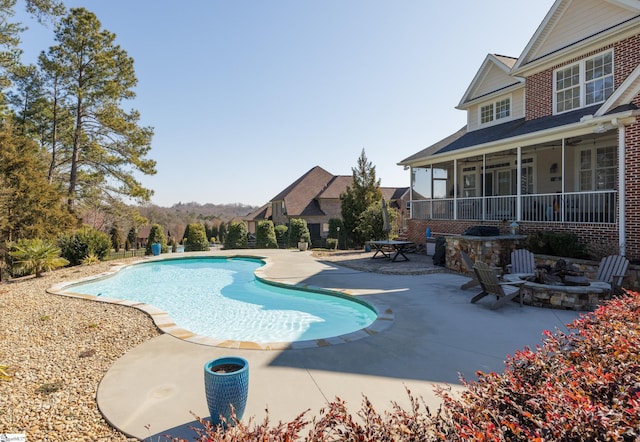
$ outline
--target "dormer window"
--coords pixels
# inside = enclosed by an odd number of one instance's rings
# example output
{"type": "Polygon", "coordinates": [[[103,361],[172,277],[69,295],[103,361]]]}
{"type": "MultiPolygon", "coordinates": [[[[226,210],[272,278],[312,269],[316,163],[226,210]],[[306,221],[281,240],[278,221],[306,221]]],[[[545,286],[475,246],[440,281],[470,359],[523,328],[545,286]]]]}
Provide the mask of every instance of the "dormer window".
{"type": "Polygon", "coordinates": [[[604,102],[613,92],[613,51],[608,51],[566,67],[560,68],[554,72],[554,102],[555,113],[561,113],[582,107],[604,102]]]}
{"type": "Polygon", "coordinates": [[[494,102],[484,106],[481,106],[480,111],[480,122],[482,125],[490,123],[501,119],[508,118],[510,115],[511,106],[510,108],[510,99],[511,98],[507,97],[494,102]]]}

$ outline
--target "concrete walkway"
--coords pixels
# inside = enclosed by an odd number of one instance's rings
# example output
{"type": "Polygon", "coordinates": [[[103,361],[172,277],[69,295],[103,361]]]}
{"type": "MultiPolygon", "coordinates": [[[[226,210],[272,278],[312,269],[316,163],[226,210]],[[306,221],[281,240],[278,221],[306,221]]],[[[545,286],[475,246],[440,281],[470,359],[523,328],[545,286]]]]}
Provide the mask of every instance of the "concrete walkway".
{"type": "MultiPolygon", "coordinates": [[[[459,374],[470,380],[474,380],[476,371],[503,371],[505,357],[526,346],[533,347],[541,342],[543,330],[561,328],[579,316],[577,312],[535,308],[514,303],[496,311],[489,310],[490,298],[471,305],[469,301],[478,289],[460,290],[460,285],[469,279],[463,276],[447,273],[391,275],[356,270],[313,258],[311,253],[291,250],[262,250],[249,252],[270,257],[270,263],[264,271],[264,277],[280,282],[346,290],[361,297],[371,304],[388,306],[394,311],[393,325],[382,332],[352,342],[324,347],[277,351],[228,349],[189,343],[166,334],[147,341],[126,354],[113,365],[101,382],[97,395],[99,408],[110,423],[124,433],[142,439],[168,434],[188,438],[195,434],[188,428],[195,424],[192,412],[201,417],[208,417],[203,382],[203,367],[206,361],[222,356],[237,355],[249,360],[250,372],[249,398],[243,421],[252,416],[258,421],[263,420],[267,407],[271,422],[288,421],[309,408],[309,418],[337,396],[345,400],[354,414],[359,408],[365,394],[379,411],[390,409],[392,400],[408,407],[405,388],[422,397],[433,410],[440,402],[433,392],[433,385],[446,384],[455,389],[460,389],[459,374]]],[[[393,263],[394,269],[428,266],[424,261],[413,260],[405,263],[393,263]]],[[[229,253],[213,252],[218,256],[229,253]]]]}

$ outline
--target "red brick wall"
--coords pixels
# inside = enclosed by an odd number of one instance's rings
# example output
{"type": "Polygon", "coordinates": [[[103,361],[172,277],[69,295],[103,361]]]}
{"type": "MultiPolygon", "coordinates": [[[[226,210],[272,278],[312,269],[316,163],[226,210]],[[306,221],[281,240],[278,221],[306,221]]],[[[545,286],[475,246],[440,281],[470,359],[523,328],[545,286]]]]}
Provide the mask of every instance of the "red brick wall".
{"type": "Polygon", "coordinates": [[[527,77],[526,82],[526,119],[531,120],[553,114],[553,71],[559,68],[576,62],[582,59],[587,58],[613,47],[614,49],[614,79],[615,87],[618,87],[631,72],[640,62],[640,34],[639,34],[609,45],[605,46],[575,58],[554,66],[546,70],[527,77]]]}
{"type": "MultiPolygon", "coordinates": [[[[626,245],[627,255],[631,258],[636,259],[640,259],[640,122],[633,125],[626,127],[625,132],[626,154],[625,152],[626,197],[627,201],[626,208],[626,232],[627,240],[626,245]]],[[[636,97],[635,102],[640,106],[640,97],[636,97]]]]}

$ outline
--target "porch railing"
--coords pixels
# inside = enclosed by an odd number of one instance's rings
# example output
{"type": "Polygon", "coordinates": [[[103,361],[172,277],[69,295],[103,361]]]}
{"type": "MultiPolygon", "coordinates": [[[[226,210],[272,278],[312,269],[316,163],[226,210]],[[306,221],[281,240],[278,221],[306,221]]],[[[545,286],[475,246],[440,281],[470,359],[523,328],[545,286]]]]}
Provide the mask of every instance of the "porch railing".
{"type": "Polygon", "coordinates": [[[517,213],[517,202],[518,196],[494,196],[470,198],[444,198],[412,201],[412,219],[468,220],[479,221],[485,220],[506,221],[557,222],[586,223],[615,223],[617,211],[617,191],[598,191],[594,192],[571,192],[548,194],[529,194],[521,196],[520,214],[517,213]]]}

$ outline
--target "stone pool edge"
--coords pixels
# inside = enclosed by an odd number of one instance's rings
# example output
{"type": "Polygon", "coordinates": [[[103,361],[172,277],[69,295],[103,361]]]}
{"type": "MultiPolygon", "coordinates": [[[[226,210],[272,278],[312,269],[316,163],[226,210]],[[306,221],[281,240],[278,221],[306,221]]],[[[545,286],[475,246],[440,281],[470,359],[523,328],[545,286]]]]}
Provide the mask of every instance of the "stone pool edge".
{"type": "MultiPolygon", "coordinates": [[[[351,342],[374,335],[389,328],[395,319],[393,311],[387,306],[374,302],[362,300],[348,290],[330,289],[308,285],[289,284],[273,280],[265,276],[264,271],[273,263],[269,257],[249,255],[226,255],[215,258],[228,258],[259,259],[265,264],[254,271],[255,277],[261,281],[272,285],[319,293],[346,298],[370,307],[376,312],[376,318],[368,327],[346,334],[328,338],[301,341],[260,343],[251,341],[221,340],[208,336],[196,334],[177,325],[168,313],[150,304],[99,296],[76,293],[68,290],[75,285],[108,277],[129,266],[156,260],[174,260],[196,258],[195,256],[173,257],[147,257],[133,263],[125,264],[114,264],[110,270],[69,282],[61,282],[50,287],[45,291],[51,294],[136,308],[149,316],[160,331],[185,341],[208,346],[233,349],[254,350],[278,350],[301,349],[323,347],[351,342]]],[[[208,256],[201,258],[212,258],[208,256]]]]}

